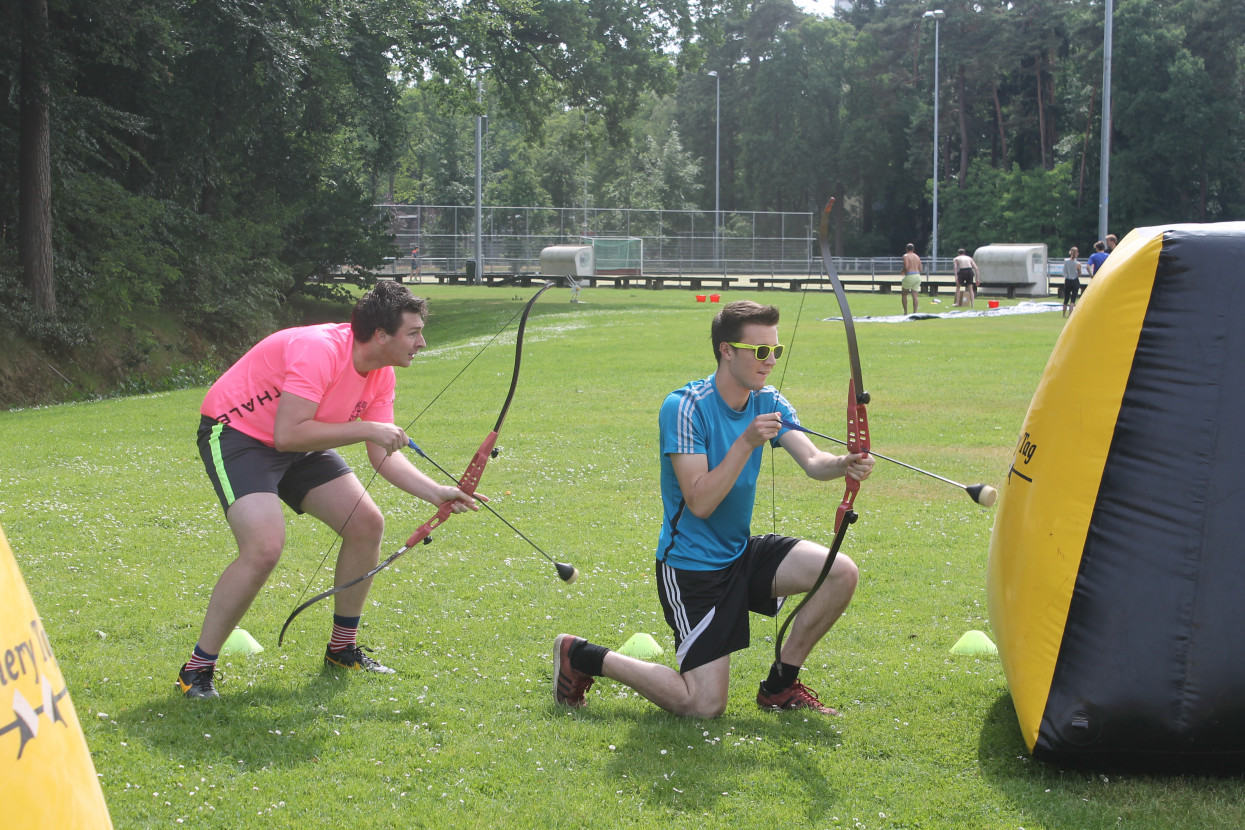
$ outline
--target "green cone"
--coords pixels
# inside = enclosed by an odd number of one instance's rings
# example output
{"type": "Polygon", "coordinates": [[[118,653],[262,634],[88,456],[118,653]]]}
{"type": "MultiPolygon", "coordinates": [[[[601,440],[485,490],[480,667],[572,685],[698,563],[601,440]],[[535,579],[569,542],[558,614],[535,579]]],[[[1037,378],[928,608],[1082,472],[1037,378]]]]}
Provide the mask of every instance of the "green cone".
{"type": "Polygon", "coordinates": [[[221,654],[226,655],[245,655],[264,651],[264,647],[245,630],[240,628],[235,628],[222,647],[221,654]]]}
{"type": "Polygon", "coordinates": [[[640,659],[648,659],[660,656],[664,650],[648,633],[636,633],[629,638],[621,648],[617,649],[618,653],[640,659]]]}
{"type": "Polygon", "coordinates": [[[986,655],[996,655],[998,651],[997,647],[984,632],[977,630],[970,630],[963,635],[950,650],[952,654],[973,656],[986,655]]]}

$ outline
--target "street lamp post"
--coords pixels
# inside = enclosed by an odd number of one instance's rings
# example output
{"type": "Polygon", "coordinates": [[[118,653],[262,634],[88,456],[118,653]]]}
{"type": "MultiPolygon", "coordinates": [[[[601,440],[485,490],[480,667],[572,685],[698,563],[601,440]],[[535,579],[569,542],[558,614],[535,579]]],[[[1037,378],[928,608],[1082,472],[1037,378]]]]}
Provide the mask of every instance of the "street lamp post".
{"type": "Polygon", "coordinates": [[[715,99],[715,191],[714,254],[715,261],[720,265],[720,134],[720,77],[718,71],[711,71],[706,74],[715,79],[716,90],[715,99]]]}
{"type": "MultiPolygon", "coordinates": [[[[484,265],[482,223],[482,147],[484,126],[486,122],[487,116],[482,114],[476,116],[475,133],[475,224],[474,233],[475,255],[474,278],[472,282],[478,285],[482,283],[484,265]]],[[[482,76],[477,75],[477,103],[482,102],[483,89],[482,76]]]]}
{"type": "Polygon", "coordinates": [[[1103,85],[1101,125],[1100,166],[1099,238],[1105,240],[1108,233],[1109,182],[1111,117],[1111,83],[1113,40],[1113,0],[1105,0],[1104,30],[1103,85]]]}
{"type": "Polygon", "coordinates": [[[923,19],[933,19],[935,24],[935,38],[934,83],[933,87],[934,101],[933,134],[933,196],[932,219],[931,276],[936,266],[938,239],[939,137],[939,79],[940,21],[945,18],[945,12],[939,9],[924,12],[923,19]]]}

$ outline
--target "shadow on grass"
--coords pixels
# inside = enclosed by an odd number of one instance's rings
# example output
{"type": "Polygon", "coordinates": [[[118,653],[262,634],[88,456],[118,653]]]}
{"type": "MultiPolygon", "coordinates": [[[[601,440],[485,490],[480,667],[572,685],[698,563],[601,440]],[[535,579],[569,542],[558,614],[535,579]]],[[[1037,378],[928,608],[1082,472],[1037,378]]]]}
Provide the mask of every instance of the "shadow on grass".
{"type": "Polygon", "coordinates": [[[576,718],[615,722],[619,727],[606,769],[621,789],[631,789],[648,803],[685,813],[713,814],[721,801],[737,802],[740,797],[755,797],[760,790],[765,799],[804,811],[810,821],[822,817],[843,796],[826,774],[827,755],[832,755],[841,739],[835,723],[801,714],[757,713],[747,716],[732,712],[716,720],[687,719],[655,709],[632,713],[586,709],[576,713],[576,718]]]}
{"type": "Polygon", "coordinates": [[[979,735],[978,760],[983,780],[1005,797],[1031,822],[1044,826],[1115,827],[1121,822],[1136,822],[1145,827],[1181,827],[1238,826],[1241,810],[1238,793],[1242,783],[1240,775],[1204,775],[1188,769],[1167,774],[1143,770],[1063,766],[1034,759],[1025,745],[1010,694],[1003,693],[985,715],[979,735]]]}
{"type": "Polygon", "coordinates": [[[326,743],[337,739],[334,732],[358,725],[360,721],[406,721],[414,717],[408,704],[403,715],[389,708],[361,702],[357,692],[352,703],[334,703],[338,697],[358,684],[371,682],[388,697],[389,691],[381,678],[343,671],[326,666],[300,686],[281,681],[245,687],[240,683],[219,685],[223,697],[213,700],[186,700],[171,683],[168,691],[120,712],[114,720],[125,729],[128,739],[145,742],[155,752],[186,765],[227,764],[257,769],[262,766],[297,767],[322,755],[326,743]]]}

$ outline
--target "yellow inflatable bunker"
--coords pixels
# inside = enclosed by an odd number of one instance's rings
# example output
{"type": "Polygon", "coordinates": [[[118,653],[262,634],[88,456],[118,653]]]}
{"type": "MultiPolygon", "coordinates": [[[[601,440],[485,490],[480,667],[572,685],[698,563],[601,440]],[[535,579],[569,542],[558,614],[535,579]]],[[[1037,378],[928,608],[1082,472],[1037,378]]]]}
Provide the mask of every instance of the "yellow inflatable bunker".
{"type": "Polygon", "coordinates": [[[1057,342],[1026,416],[1001,495],[986,568],[989,614],[1024,740],[1036,758],[1085,766],[1180,767],[1191,764],[1245,768],[1245,443],[1235,429],[1245,412],[1245,223],[1138,228],[1125,238],[1095,276],[1057,342]]]}
{"type": "Polygon", "coordinates": [[[0,529],[0,798],[7,828],[71,828],[78,830],[113,827],[81,727],[43,627],[2,529],[0,529]]]}

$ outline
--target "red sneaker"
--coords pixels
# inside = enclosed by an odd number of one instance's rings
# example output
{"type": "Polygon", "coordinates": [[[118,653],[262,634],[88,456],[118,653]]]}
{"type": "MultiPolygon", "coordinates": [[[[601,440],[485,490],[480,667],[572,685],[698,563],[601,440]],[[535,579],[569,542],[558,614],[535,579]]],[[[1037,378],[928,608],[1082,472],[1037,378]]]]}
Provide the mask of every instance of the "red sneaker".
{"type": "Polygon", "coordinates": [[[820,703],[814,691],[797,681],[792,686],[780,692],[770,694],[762,681],[756,698],[759,708],[773,710],[791,710],[810,709],[825,715],[839,715],[837,711],[820,703]]]}
{"type": "Polygon", "coordinates": [[[568,707],[577,708],[586,705],[585,694],[594,682],[595,678],[572,667],[569,658],[569,651],[575,644],[587,642],[583,639],[567,634],[559,634],[555,640],[554,655],[554,698],[557,703],[568,707]]]}

